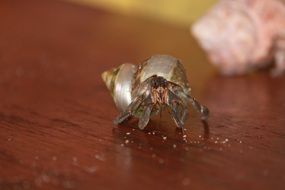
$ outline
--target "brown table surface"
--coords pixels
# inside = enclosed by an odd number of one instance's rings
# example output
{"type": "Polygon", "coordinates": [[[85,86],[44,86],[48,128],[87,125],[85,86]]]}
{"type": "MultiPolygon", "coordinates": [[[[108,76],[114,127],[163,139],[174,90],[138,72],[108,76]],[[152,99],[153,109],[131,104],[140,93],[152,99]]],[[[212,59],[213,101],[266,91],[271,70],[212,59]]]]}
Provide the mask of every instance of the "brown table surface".
{"type": "Polygon", "coordinates": [[[1,0],[0,5],[0,184],[0,189],[164,189],[285,189],[285,77],[269,78],[267,70],[247,76],[230,78],[219,76],[206,60],[205,56],[187,30],[154,21],[112,14],[103,11],[57,1],[17,0],[1,0]],[[120,126],[114,126],[112,121],[118,114],[110,94],[101,79],[100,74],[105,70],[125,62],[137,63],[156,53],[173,55],[183,60],[188,73],[194,96],[210,108],[211,114],[208,126],[201,123],[197,115],[193,111],[186,125],[187,142],[184,142],[181,134],[175,127],[173,121],[166,115],[160,119],[156,117],[144,132],[137,129],[135,120],[120,126]]]}

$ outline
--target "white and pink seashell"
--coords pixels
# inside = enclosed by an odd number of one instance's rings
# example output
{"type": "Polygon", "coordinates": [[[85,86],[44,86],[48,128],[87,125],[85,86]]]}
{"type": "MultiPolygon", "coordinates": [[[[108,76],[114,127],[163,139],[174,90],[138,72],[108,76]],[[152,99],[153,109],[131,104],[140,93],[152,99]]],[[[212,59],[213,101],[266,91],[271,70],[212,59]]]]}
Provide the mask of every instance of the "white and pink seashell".
{"type": "Polygon", "coordinates": [[[272,73],[276,75],[285,71],[285,3],[279,0],[221,0],[215,7],[193,25],[191,29],[193,34],[198,40],[203,49],[205,49],[209,58],[214,65],[218,66],[222,73],[227,75],[242,74],[247,73],[251,70],[269,65],[274,59],[275,65],[272,73]]]}

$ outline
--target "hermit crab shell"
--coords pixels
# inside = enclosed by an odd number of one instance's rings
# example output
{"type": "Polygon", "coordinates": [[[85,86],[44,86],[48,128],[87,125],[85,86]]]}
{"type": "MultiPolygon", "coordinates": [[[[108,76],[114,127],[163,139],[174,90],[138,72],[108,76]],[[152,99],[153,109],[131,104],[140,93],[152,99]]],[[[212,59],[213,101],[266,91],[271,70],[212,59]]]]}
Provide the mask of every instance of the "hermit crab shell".
{"type": "Polygon", "coordinates": [[[136,71],[136,66],[131,64],[125,63],[127,64],[123,64],[117,68],[113,69],[109,71],[105,71],[102,75],[102,78],[106,84],[107,88],[110,90],[117,108],[121,110],[119,111],[124,111],[127,107],[132,101],[132,94],[131,96],[132,90],[132,86],[134,75],[136,71]]]}
{"type": "Polygon", "coordinates": [[[178,59],[172,56],[166,55],[154,55],[145,61],[141,64],[137,66],[127,63],[109,71],[105,71],[102,75],[102,78],[106,84],[112,95],[115,103],[118,109],[124,111],[136,96],[140,92],[135,92],[138,86],[147,79],[155,75],[160,76],[164,78],[168,81],[172,82],[182,87],[185,94],[190,95],[191,90],[188,82],[184,68],[178,59]]]}

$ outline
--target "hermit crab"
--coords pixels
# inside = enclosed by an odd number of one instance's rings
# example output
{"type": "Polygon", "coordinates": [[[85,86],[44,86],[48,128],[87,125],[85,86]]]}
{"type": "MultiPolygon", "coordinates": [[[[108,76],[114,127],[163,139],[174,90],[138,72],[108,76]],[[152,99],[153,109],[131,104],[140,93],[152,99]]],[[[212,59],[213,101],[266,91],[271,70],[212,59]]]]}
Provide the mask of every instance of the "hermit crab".
{"type": "Polygon", "coordinates": [[[185,70],[182,64],[177,58],[167,55],[154,55],[139,65],[135,65],[127,63],[123,64],[117,68],[102,73],[102,78],[111,92],[115,103],[118,109],[120,109],[121,113],[114,121],[115,124],[119,124],[133,116],[139,118],[138,127],[143,130],[147,125],[151,116],[159,113],[164,110],[168,110],[175,123],[178,128],[183,128],[185,121],[188,116],[190,103],[201,115],[201,119],[206,120],[209,114],[209,110],[198,102],[195,98],[191,96],[191,89],[187,80],[185,70]]]}

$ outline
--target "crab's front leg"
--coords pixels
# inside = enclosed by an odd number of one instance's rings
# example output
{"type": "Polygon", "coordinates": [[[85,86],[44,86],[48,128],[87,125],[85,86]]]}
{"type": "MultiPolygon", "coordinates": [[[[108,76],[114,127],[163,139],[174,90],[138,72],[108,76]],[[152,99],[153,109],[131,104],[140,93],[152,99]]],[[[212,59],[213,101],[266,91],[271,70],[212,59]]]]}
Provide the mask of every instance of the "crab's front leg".
{"type": "Polygon", "coordinates": [[[150,119],[151,114],[153,107],[152,103],[151,102],[151,97],[149,94],[148,96],[144,98],[144,95],[137,97],[130,105],[129,105],[127,109],[114,120],[114,124],[118,124],[122,123],[130,117],[134,115],[140,115],[139,120],[138,126],[140,129],[144,129],[148,123],[150,119]],[[141,113],[138,113],[139,112],[141,113]]]}
{"type": "Polygon", "coordinates": [[[277,38],[274,45],[274,50],[275,66],[271,72],[272,75],[275,76],[281,75],[281,74],[285,72],[285,31],[284,31],[280,33],[277,38]]]}
{"type": "Polygon", "coordinates": [[[114,124],[119,124],[123,122],[133,115],[139,116],[139,122],[138,126],[140,129],[144,129],[148,123],[149,122],[153,106],[149,89],[149,82],[152,78],[151,76],[150,78],[143,82],[137,90],[137,95],[132,102],[122,114],[121,114],[114,120],[114,124]]]}
{"type": "Polygon", "coordinates": [[[141,115],[139,119],[138,127],[143,130],[147,125],[150,119],[153,108],[153,105],[151,101],[151,96],[149,95],[143,102],[140,107],[140,108],[142,111],[141,115]]]}
{"type": "Polygon", "coordinates": [[[178,128],[183,128],[185,121],[188,115],[188,105],[185,105],[181,99],[180,97],[179,97],[174,93],[170,90],[169,89],[168,96],[168,107],[169,105],[171,115],[176,124],[178,128]]]}
{"type": "Polygon", "coordinates": [[[134,114],[139,107],[143,101],[143,96],[138,96],[140,97],[135,98],[133,102],[128,106],[126,110],[122,113],[114,120],[114,124],[116,124],[117,125],[122,123],[134,114]]]}
{"type": "MultiPolygon", "coordinates": [[[[207,107],[200,104],[195,98],[191,96],[187,93],[184,93],[183,88],[182,88],[179,86],[172,83],[171,86],[172,92],[176,97],[176,99],[180,99],[180,104],[184,106],[185,107],[184,109],[185,115],[188,114],[188,104],[189,100],[190,102],[196,111],[201,115],[201,119],[204,120],[206,120],[209,116],[209,111],[207,107]]],[[[185,117],[186,119],[186,116],[185,117]]]]}
{"type": "Polygon", "coordinates": [[[203,120],[207,120],[207,119],[209,116],[209,111],[207,107],[203,105],[200,104],[194,97],[190,96],[188,97],[190,97],[190,101],[192,105],[196,110],[198,112],[201,114],[201,119],[203,120]]]}

